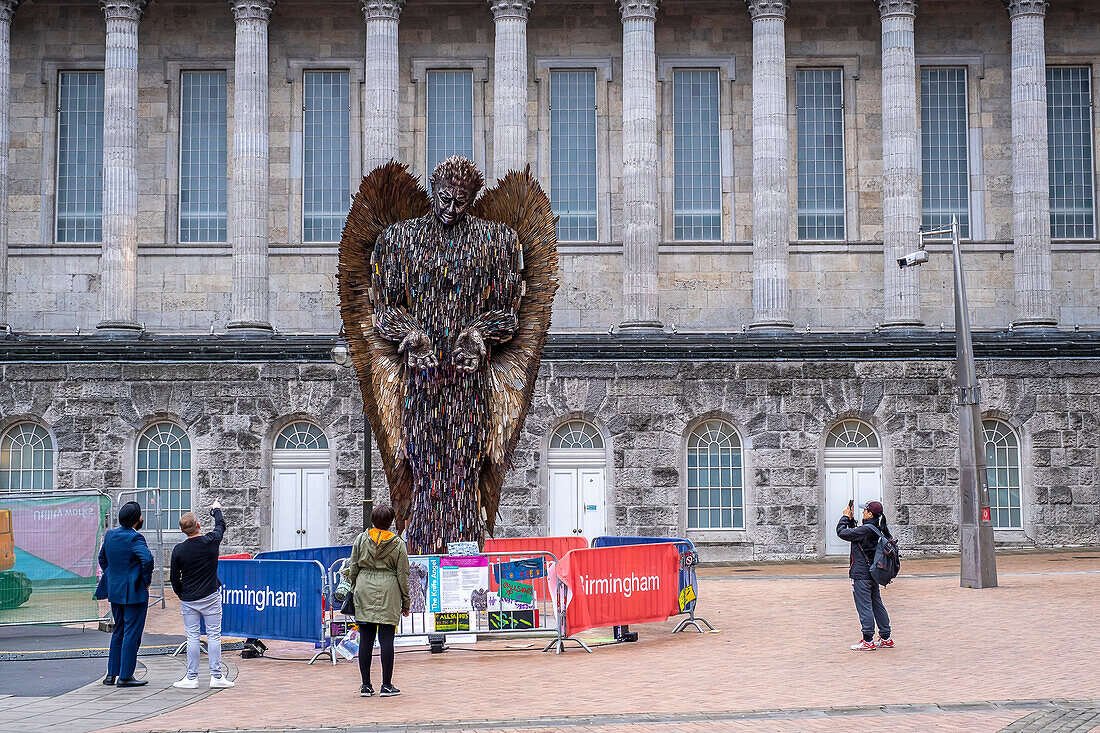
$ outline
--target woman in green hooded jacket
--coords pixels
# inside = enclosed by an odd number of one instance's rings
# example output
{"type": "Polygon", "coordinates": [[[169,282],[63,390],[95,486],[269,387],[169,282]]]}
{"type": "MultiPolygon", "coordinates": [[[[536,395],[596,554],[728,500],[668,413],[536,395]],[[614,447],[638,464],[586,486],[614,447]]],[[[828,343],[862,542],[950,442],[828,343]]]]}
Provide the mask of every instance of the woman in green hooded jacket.
{"type": "Polygon", "coordinates": [[[360,693],[361,697],[371,697],[374,692],[370,682],[370,669],[376,635],[380,644],[383,679],[379,693],[381,697],[398,695],[401,691],[392,685],[394,658],[394,635],[401,616],[409,614],[410,600],[408,583],[409,561],[404,541],[389,530],[394,520],[394,511],[389,505],[377,505],[370,514],[373,528],[360,534],[353,543],[352,554],[344,572],[345,578],[352,589],[354,604],[354,614],[360,633],[359,664],[362,682],[360,693]]]}

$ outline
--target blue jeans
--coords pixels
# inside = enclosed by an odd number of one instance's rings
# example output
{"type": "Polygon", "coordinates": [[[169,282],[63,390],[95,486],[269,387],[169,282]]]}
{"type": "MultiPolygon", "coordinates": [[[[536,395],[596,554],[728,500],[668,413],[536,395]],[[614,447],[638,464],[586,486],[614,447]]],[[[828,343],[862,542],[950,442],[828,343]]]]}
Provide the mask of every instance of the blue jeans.
{"type": "Polygon", "coordinates": [[[890,622],[889,617],[881,598],[879,585],[872,579],[853,579],[852,583],[854,600],[861,624],[863,639],[869,641],[873,640],[876,622],[881,639],[889,639],[891,635],[890,622]]]}
{"type": "Polygon", "coordinates": [[[137,655],[147,616],[148,602],[137,604],[110,604],[115,625],[110,644],[107,674],[123,679],[133,678],[137,660],[137,655]]]}

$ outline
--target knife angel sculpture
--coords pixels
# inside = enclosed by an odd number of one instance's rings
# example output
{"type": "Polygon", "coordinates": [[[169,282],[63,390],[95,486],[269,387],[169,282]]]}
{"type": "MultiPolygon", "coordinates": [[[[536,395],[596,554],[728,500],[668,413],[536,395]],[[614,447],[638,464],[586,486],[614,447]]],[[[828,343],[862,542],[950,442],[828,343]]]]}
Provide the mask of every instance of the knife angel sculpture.
{"type": "Polygon", "coordinates": [[[369,173],[354,198],[340,245],[338,280],[344,330],[357,371],[364,403],[384,464],[399,530],[405,530],[410,554],[442,554],[450,541],[483,541],[485,532],[493,533],[504,478],[531,399],[550,320],[557,279],[556,222],[547,197],[529,170],[512,172],[478,198],[484,179],[473,163],[456,155],[441,162],[431,176],[431,196],[403,165],[391,161],[369,173]]]}

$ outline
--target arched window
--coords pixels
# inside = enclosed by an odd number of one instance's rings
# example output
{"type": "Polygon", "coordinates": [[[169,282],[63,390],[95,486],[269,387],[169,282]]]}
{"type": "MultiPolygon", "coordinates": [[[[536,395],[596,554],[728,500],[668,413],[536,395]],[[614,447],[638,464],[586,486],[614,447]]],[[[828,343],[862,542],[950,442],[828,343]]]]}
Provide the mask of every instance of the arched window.
{"type": "MultiPolygon", "coordinates": [[[[162,515],[162,529],[175,529],[182,514],[191,511],[191,446],[188,438],[182,429],[173,423],[161,422],[146,428],[139,437],[137,444],[137,470],[135,487],[139,489],[160,489],[162,515]]],[[[152,497],[147,497],[144,503],[147,508],[153,506],[152,497]]]]}
{"type": "Polygon", "coordinates": [[[708,420],[697,426],[689,436],[687,444],[688,529],[743,529],[744,515],[741,441],[733,427],[722,420],[708,420]]]}
{"type": "Polygon", "coordinates": [[[561,425],[554,433],[551,439],[549,447],[554,450],[559,449],[599,450],[605,448],[602,437],[597,429],[589,423],[578,420],[574,420],[561,425]]]}
{"type": "Polygon", "coordinates": [[[875,449],[880,447],[878,438],[874,431],[865,423],[859,420],[849,419],[840,422],[831,430],[826,440],[826,448],[842,448],[875,449]]]}
{"type": "Polygon", "coordinates": [[[285,427],[277,436],[274,447],[275,450],[328,450],[328,443],[324,432],[317,426],[312,423],[304,421],[299,421],[285,427]]]}
{"type": "Polygon", "coordinates": [[[0,491],[51,491],[54,487],[53,479],[54,471],[54,447],[49,433],[42,427],[33,423],[26,422],[16,424],[7,430],[0,439],[0,491]]]}
{"type": "Polygon", "coordinates": [[[991,518],[996,529],[1022,529],[1021,494],[1019,448],[1019,442],[1014,432],[1004,421],[988,419],[982,422],[984,434],[986,453],[987,479],[990,501],[991,518]]]}

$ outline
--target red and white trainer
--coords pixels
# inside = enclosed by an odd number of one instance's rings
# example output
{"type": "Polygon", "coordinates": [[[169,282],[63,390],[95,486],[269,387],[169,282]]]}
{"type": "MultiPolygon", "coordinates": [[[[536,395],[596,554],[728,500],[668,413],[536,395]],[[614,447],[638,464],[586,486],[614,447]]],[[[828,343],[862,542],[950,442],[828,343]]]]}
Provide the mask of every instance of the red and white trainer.
{"type": "Polygon", "coordinates": [[[895,644],[892,638],[883,639],[878,637],[875,642],[876,648],[894,648],[895,644]]]}
{"type": "Polygon", "coordinates": [[[877,647],[875,643],[871,641],[861,641],[861,642],[851,645],[851,649],[855,651],[874,651],[877,647]]]}

